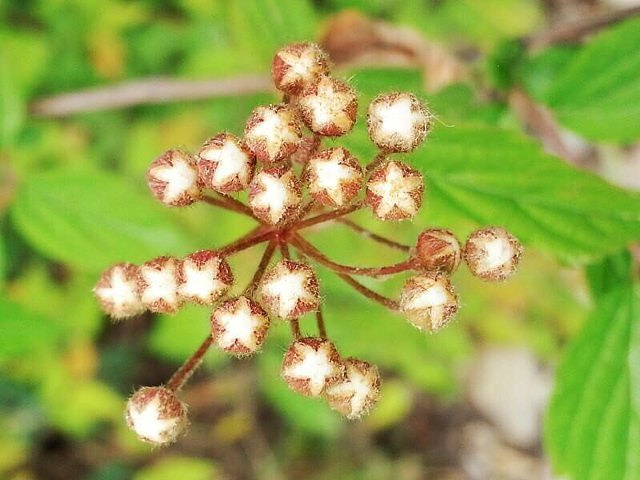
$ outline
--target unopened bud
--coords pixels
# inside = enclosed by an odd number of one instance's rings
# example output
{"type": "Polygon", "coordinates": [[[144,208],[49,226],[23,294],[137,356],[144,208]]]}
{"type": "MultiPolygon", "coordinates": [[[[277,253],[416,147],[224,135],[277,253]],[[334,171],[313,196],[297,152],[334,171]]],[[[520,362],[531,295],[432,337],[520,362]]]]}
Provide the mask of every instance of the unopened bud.
{"type": "Polygon", "coordinates": [[[322,151],[313,156],[308,162],[305,172],[305,176],[310,194],[321,204],[332,207],[342,207],[348,204],[360,191],[363,181],[363,170],[358,160],[342,147],[334,147],[322,151]]]}
{"type": "Polygon", "coordinates": [[[266,223],[274,225],[286,222],[291,216],[297,213],[302,201],[302,192],[299,180],[291,169],[285,166],[280,166],[267,168],[256,174],[250,186],[248,203],[254,214],[266,223]]]}
{"type": "Polygon", "coordinates": [[[135,265],[128,263],[120,263],[110,268],[103,273],[94,289],[94,292],[100,302],[102,309],[114,319],[122,319],[138,315],[143,312],[145,308],[141,301],[137,287],[138,269],[135,265]]]}
{"type": "Polygon", "coordinates": [[[272,267],[263,277],[259,287],[259,293],[264,306],[273,314],[284,319],[295,319],[318,308],[319,302],[319,292],[317,278],[312,268],[305,264],[284,259],[272,267]]]}
{"type": "Polygon", "coordinates": [[[325,136],[342,136],[351,130],[356,120],[357,112],[357,98],[354,90],[343,81],[327,76],[322,76],[304,90],[298,101],[304,123],[315,133],[325,136]]]}
{"type": "Polygon", "coordinates": [[[269,328],[270,322],[267,314],[258,303],[244,296],[240,296],[224,302],[213,311],[211,318],[212,335],[215,343],[226,352],[236,355],[249,355],[259,350],[265,338],[269,328]]]}
{"type": "Polygon", "coordinates": [[[457,268],[461,260],[461,247],[455,235],[449,230],[438,228],[433,228],[424,231],[419,235],[413,256],[414,263],[419,269],[431,272],[436,272],[440,271],[448,273],[454,272],[457,268]]]}
{"type": "Polygon", "coordinates": [[[245,141],[249,148],[258,159],[266,163],[273,163],[282,161],[295,152],[302,138],[302,134],[296,114],[286,105],[272,105],[268,106],[260,106],[254,109],[246,124],[244,136],[245,141]]]}
{"type": "Polygon", "coordinates": [[[253,176],[256,162],[254,155],[242,140],[228,133],[221,133],[210,139],[199,150],[197,166],[200,180],[204,186],[224,194],[236,192],[246,189],[253,176]]]}
{"type": "Polygon", "coordinates": [[[169,206],[185,206],[197,201],[200,195],[200,188],[195,159],[187,152],[180,150],[169,150],[152,162],[147,172],[147,180],[150,190],[157,199],[169,206]]]}
{"type": "Polygon", "coordinates": [[[501,227],[488,227],[473,232],[468,239],[464,248],[463,256],[472,274],[486,280],[493,281],[506,279],[516,271],[522,251],[521,243],[510,233],[501,227]]]}
{"type": "Polygon", "coordinates": [[[416,215],[422,203],[424,184],[422,176],[418,171],[401,162],[390,161],[377,167],[371,175],[367,183],[365,201],[372,209],[375,215],[382,220],[395,221],[408,219],[416,215]]]}
{"type": "Polygon", "coordinates": [[[169,257],[160,257],[145,263],[139,267],[138,282],[138,289],[142,302],[150,311],[158,313],[174,313],[179,309],[181,302],[177,292],[178,286],[177,276],[178,274],[178,262],[175,258],[169,257]]]}
{"type": "Polygon", "coordinates": [[[227,261],[215,251],[204,250],[190,254],[180,262],[178,272],[178,294],[181,299],[207,305],[212,304],[228,291],[233,282],[233,276],[227,261]]]}
{"type": "Polygon", "coordinates": [[[325,74],[329,71],[327,56],[323,50],[315,43],[295,43],[281,48],[275,54],[272,65],[272,72],[276,88],[291,95],[298,95],[302,90],[305,87],[319,76],[325,74]]]}
{"type": "Polygon", "coordinates": [[[459,308],[457,296],[447,276],[443,274],[425,274],[409,278],[402,290],[400,300],[400,308],[412,324],[419,329],[425,329],[431,332],[435,332],[446,325],[450,321],[459,308]]]}
{"type": "Polygon", "coordinates": [[[378,400],[380,392],[380,375],[377,367],[365,361],[353,358],[347,358],[342,362],[345,368],[344,377],[326,389],[325,396],[330,407],[350,419],[357,419],[368,413],[378,400]]]}

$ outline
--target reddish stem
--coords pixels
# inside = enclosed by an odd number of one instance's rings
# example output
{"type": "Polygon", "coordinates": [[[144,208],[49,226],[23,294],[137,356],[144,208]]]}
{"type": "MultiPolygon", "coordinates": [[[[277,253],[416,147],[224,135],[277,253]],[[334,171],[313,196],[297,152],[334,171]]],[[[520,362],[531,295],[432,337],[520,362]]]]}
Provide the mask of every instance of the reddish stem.
{"type": "Polygon", "coordinates": [[[338,263],[331,260],[327,257],[319,250],[299,235],[295,234],[292,239],[292,243],[303,252],[303,253],[329,268],[335,272],[376,277],[377,276],[388,275],[403,272],[412,268],[413,263],[411,258],[396,264],[377,267],[355,267],[338,263]]]}
{"type": "Polygon", "coordinates": [[[371,239],[377,242],[398,250],[406,252],[410,251],[411,247],[397,242],[377,234],[363,227],[348,219],[344,218],[336,218],[335,221],[343,224],[366,237],[371,239]]]}
{"type": "Polygon", "coordinates": [[[215,206],[251,217],[255,220],[260,222],[260,220],[254,215],[252,211],[248,206],[241,202],[237,200],[227,196],[222,195],[219,197],[214,197],[203,195],[201,198],[201,200],[207,203],[215,206]]]}
{"type": "Polygon", "coordinates": [[[269,230],[252,235],[252,233],[226,246],[218,250],[223,255],[230,255],[234,254],[263,242],[274,238],[275,234],[274,230],[269,230]]]}
{"type": "Polygon", "coordinates": [[[296,340],[300,339],[302,335],[301,332],[299,323],[299,319],[295,318],[297,319],[294,319],[290,320],[290,325],[293,337],[296,340]]]}
{"type": "Polygon", "coordinates": [[[397,311],[399,310],[399,304],[395,301],[376,292],[363,285],[359,282],[350,276],[346,274],[342,273],[335,273],[342,279],[351,286],[366,297],[375,301],[392,310],[397,311]]]}
{"type": "Polygon", "coordinates": [[[325,324],[322,312],[322,310],[321,306],[319,306],[317,311],[316,312],[316,319],[319,335],[322,339],[327,339],[326,325],[325,324]]]}
{"type": "Polygon", "coordinates": [[[268,244],[264,252],[256,271],[253,276],[251,281],[248,285],[245,290],[245,295],[251,296],[255,290],[271,260],[275,251],[276,246],[276,242],[272,239],[268,244]]]}
{"type": "Polygon", "coordinates": [[[213,343],[213,337],[209,334],[196,351],[172,376],[167,383],[166,386],[169,390],[176,392],[180,390],[193,374],[197,368],[201,365],[203,358],[213,343]]]}
{"type": "Polygon", "coordinates": [[[363,207],[363,204],[358,203],[351,206],[341,209],[328,212],[303,220],[292,226],[292,230],[296,231],[305,228],[321,223],[335,219],[351,213],[363,207]]]}

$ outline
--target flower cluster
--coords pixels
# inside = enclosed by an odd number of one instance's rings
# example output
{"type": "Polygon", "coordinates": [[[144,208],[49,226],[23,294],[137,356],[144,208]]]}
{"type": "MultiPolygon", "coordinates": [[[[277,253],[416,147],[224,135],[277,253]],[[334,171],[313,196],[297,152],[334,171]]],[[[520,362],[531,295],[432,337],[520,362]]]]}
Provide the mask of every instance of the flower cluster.
{"type": "Polygon", "coordinates": [[[376,234],[346,218],[349,214],[367,207],[378,220],[395,222],[414,218],[423,203],[424,180],[420,172],[397,157],[417,149],[431,129],[432,116],[426,106],[412,93],[394,92],[379,95],[368,105],[366,128],[379,153],[367,163],[343,147],[323,147],[323,137],[338,137],[351,131],[357,119],[357,94],[346,82],[332,76],[327,55],[314,43],[287,45],[276,52],[272,68],[274,84],[283,94],[283,103],[256,107],[249,117],[241,138],[225,131],[209,138],[195,154],[182,150],[170,150],[153,161],[147,172],[148,187],[157,199],[170,207],[183,207],[199,201],[255,219],[257,227],[231,244],[212,250],[201,250],[181,259],[165,256],[137,265],[122,262],[104,271],[94,291],[104,311],[117,320],[149,312],[174,313],[187,301],[211,306],[211,334],[164,386],[141,388],[128,400],[126,421],[141,439],[159,445],[174,441],[187,425],[186,408],[176,396],[212,344],[236,357],[256,353],[265,341],[272,321],[289,322],[293,339],[284,356],[280,375],[291,389],[303,395],[324,398],[329,406],[351,420],[366,414],[378,400],[381,379],[377,366],[360,359],[342,356],[327,334],[321,306],[320,285],[312,264],[323,264],[364,296],[402,314],[417,328],[433,333],[448,324],[458,310],[458,297],[449,278],[464,260],[472,274],[484,280],[503,280],[515,272],[522,249],[517,239],[500,227],[489,227],[474,232],[463,247],[452,232],[438,227],[424,230],[412,247],[376,234]],[[369,267],[345,265],[332,260],[305,239],[302,233],[308,227],[337,220],[367,238],[403,252],[405,260],[392,265],[369,267]],[[251,281],[240,293],[229,295],[235,280],[227,259],[237,252],[265,243],[265,250],[251,281]],[[396,300],[382,295],[361,284],[355,277],[395,275],[413,271],[396,300]],[[316,315],[317,335],[302,335],[299,318],[308,314],[316,315]],[[232,195],[246,191],[246,204],[232,195]]]}

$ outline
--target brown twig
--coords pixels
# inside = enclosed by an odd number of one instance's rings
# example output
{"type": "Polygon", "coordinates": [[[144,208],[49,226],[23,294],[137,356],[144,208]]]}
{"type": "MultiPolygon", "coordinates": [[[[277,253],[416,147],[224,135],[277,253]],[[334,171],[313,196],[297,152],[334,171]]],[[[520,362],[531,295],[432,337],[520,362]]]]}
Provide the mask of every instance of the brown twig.
{"type": "Polygon", "coordinates": [[[253,232],[219,249],[218,250],[221,255],[231,255],[271,239],[273,238],[275,234],[273,230],[269,230],[262,232],[253,234],[253,232]]]}
{"type": "Polygon", "coordinates": [[[194,353],[173,375],[166,384],[166,388],[175,392],[179,391],[202,363],[203,358],[213,343],[213,337],[210,335],[207,336],[198,349],[194,353]]]}
{"type": "Polygon", "coordinates": [[[395,264],[377,267],[355,267],[338,263],[328,258],[319,250],[299,235],[295,234],[290,242],[306,255],[335,272],[357,275],[369,276],[374,277],[394,274],[406,271],[412,268],[412,261],[409,259],[395,264]]]}
{"type": "Polygon", "coordinates": [[[327,339],[327,333],[321,306],[319,306],[316,312],[316,319],[318,330],[319,336],[323,339],[327,339]]]}
{"type": "Polygon", "coordinates": [[[237,200],[227,196],[222,195],[215,197],[203,195],[200,200],[211,205],[245,215],[252,218],[257,221],[259,221],[252,211],[248,206],[237,200]]]}
{"type": "Polygon", "coordinates": [[[372,240],[390,247],[404,252],[410,252],[411,247],[397,242],[377,234],[363,227],[348,219],[340,217],[335,219],[336,222],[341,223],[347,226],[353,230],[372,240]]]}
{"type": "Polygon", "coordinates": [[[399,304],[395,301],[376,292],[370,289],[359,282],[347,274],[341,273],[335,273],[348,284],[368,298],[373,300],[394,311],[399,311],[399,304]]]}
{"type": "Polygon", "coordinates": [[[299,321],[297,318],[295,319],[290,320],[290,326],[293,337],[296,340],[300,339],[302,335],[300,328],[299,321]]]}
{"type": "Polygon", "coordinates": [[[640,14],[640,6],[635,6],[610,12],[568,24],[563,24],[540,33],[525,38],[524,43],[529,50],[538,50],[555,44],[576,42],[580,41],[587,35],[594,33],[607,26],[640,14]]]}
{"type": "Polygon", "coordinates": [[[293,226],[293,230],[298,230],[332,220],[351,213],[363,207],[360,203],[341,209],[328,212],[303,220],[299,222],[293,226]]]}
{"type": "Polygon", "coordinates": [[[180,101],[191,101],[223,96],[244,95],[265,92],[269,92],[272,88],[272,83],[270,77],[265,75],[244,75],[232,77],[206,80],[181,80],[159,77],[134,80],[117,85],[95,88],[36,99],[29,107],[31,114],[42,117],[63,117],[78,113],[130,107],[145,104],[153,104],[180,101]]]}
{"type": "Polygon", "coordinates": [[[247,286],[244,294],[248,296],[252,296],[265,271],[268,266],[271,259],[275,251],[276,246],[276,242],[272,239],[267,245],[259,264],[250,282],[247,286]]]}

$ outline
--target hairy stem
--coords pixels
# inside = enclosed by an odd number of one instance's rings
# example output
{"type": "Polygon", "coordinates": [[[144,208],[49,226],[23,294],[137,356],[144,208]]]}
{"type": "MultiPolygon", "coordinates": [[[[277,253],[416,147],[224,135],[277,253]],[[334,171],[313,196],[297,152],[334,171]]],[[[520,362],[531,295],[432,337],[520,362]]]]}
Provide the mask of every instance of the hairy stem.
{"type": "Polygon", "coordinates": [[[356,211],[361,208],[363,208],[363,205],[359,203],[354,204],[354,205],[344,208],[325,213],[303,220],[292,226],[292,230],[298,230],[332,220],[334,220],[338,218],[356,211]]]}
{"type": "Polygon", "coordinates": [[[209,204],[245,215],[259,221],[255,216],[249,207],[241,202],[228,196],[221,195],[220,197],[214,197],[205,195],[201,197],[201,200],[209,204]]]}
{"type": "Polygon", "coordinates": [[[410,251],[411,247],[397,242],[377,234],[363,227],[348,219],[340,217],[335,219],[336,222],[341,223],[347,226],[353,230],[372,240],[390,247],[401,251],[408,252],[410,251]]]}
{"type": "Polygon", "coordinates": [[[413,262],[409,259],[396,264],[377,267],[355,267],[341,264],[329,259],[319,250],[299,235],[295,234],[291,242],[306,255],[335,272],[358,275],[370,276],[374,277],[379,276],[394,274],[406,271],[412,268],[413,262]]]}
{"type": "Polygon", "coordinates": [[[319,336],[323,339],[327,339],[326,325],[325,324],[321,306],[319,306],[316,312],[316,319],[319,336]]]}
{"type": "Polygon", "coordinates": [[[259,264],[250,282],[245,290],[245,295],[252,296],[265,271],[268,266],[271,259],[275,251],[276,246],[276,242],[272,239],[267,245],[259,264]]]}
{"type": "Polygon", "coordinates": [[[197,350],[193,354],[172,376],[167,383],[166,386],[169,390],[176,392],[180,390],[201,364],[204,356],[212,345],[213,341],[213,336],[208,335],[197,350]]]}
{"type": "Polygon", "coordinates": [[[299,323],[299,319],[295,318],[297,319],[294,319],[290,320],[290,326],[293,338],[296,340],[300,339],[302,336],[299,323]]]}
{"type": "Polygon", "coordinates": [[[363,285],[359,282],[347,274],[341,273],[336,272],[337,275],[356,290],[362,294],[366,297],[377,302],[393,311],[399,311],[399,304],[395,301],[376,292],[363,285]]]}
{"type": "Polygon", "coordinates": [[[220,249],[219,252],[223,255],[231,255],[247,249],[251,247],[273,238],[275,234],[273,230],[267,230],[267,231],[246,236],[220,249]]]}

